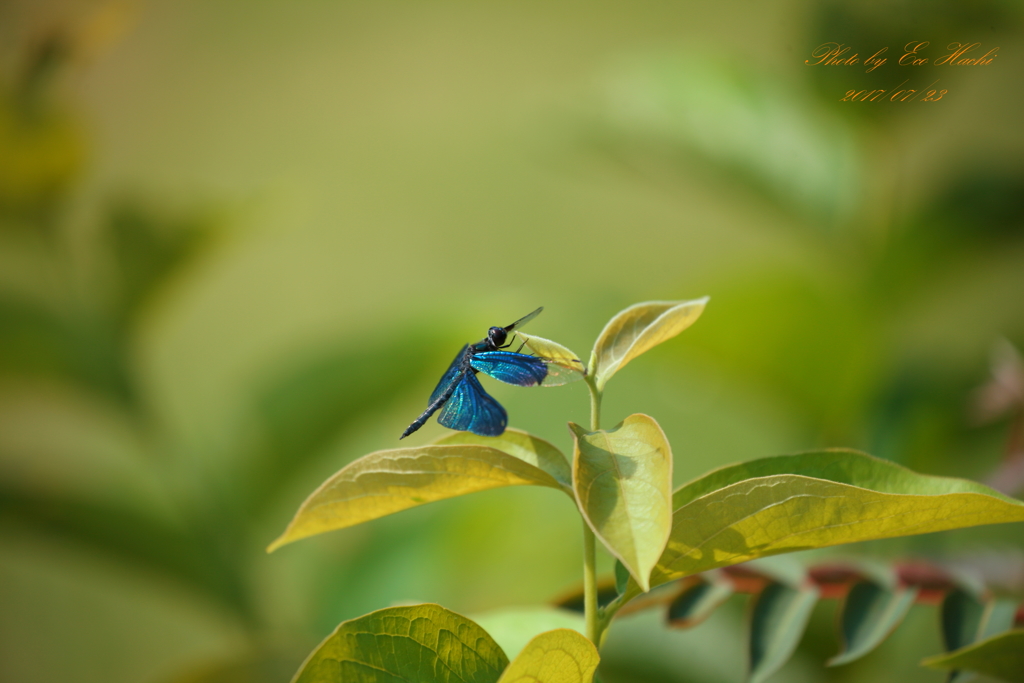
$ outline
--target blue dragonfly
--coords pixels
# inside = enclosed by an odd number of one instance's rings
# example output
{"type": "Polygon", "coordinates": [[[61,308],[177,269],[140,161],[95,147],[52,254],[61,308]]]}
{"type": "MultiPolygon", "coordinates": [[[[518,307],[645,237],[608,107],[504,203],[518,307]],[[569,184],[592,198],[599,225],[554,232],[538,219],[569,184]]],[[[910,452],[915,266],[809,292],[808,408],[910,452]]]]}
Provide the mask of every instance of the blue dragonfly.
{"type": "Polygon", "coordinates": [[[401,434],[401,440],[421,428],[434,413],[441,410],[438,420],[440,424],[453,430],[468,431],[481,436],[497,436],[503,433],[507,424],[507,411],[486,392],[476,376],[480,371],[502,382],[519,386],[550,386],[567,383],[583,376],[582,362],[578,360],[579,368],[569,368],[542,357],[505,350],[513,343],[505,343],[510,333],[524,325],[542,312],[541,307],[506,327],[490,327],[486,337],[477,343],[465,345],[457,355],[429,398],[427,409],[401,434]]]}

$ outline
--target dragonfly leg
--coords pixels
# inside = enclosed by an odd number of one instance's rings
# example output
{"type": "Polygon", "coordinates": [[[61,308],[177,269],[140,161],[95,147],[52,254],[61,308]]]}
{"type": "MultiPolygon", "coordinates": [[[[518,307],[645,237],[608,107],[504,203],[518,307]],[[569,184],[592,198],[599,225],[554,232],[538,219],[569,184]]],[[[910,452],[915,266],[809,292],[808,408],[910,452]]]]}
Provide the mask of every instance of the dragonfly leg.
{"type": "MultiPolygon", "coordinates": [[[[513,335],[512,339],[506,344],[502,346],[498,347],[498,349],[502,349],[509,348],[514,343],[515,339],[515,335],[513,335]]],[[[514,353],[520,353],[525,346],[526,342],[524,339],[520,346],[514,353]]]]}

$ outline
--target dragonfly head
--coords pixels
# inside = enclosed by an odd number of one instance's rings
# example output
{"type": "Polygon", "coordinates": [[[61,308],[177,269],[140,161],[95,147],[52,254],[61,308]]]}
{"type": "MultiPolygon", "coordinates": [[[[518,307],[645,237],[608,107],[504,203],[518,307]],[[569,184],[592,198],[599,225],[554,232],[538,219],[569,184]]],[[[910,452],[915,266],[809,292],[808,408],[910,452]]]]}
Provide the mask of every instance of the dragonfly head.
{"type": "Polygon", "coordinates": [[[488,331],[488,340],[492,346],[496,349],[502,346],[506,340],[507,334],[504,328],[500,327],[491,327],[488,331]]]}

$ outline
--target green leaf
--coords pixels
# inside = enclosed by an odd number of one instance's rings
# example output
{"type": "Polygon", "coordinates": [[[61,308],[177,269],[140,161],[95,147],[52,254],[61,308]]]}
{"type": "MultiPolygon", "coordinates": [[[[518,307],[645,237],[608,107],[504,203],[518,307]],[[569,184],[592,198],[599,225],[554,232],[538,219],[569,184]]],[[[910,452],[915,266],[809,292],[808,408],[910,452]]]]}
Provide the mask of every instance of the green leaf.
{"type": "Polygon", "coordinates": [[[919,588],[890,588],[873,581],[862,580],[852,586],[843,601],[839,621],[842,646],[840,653],[828,661],[829,666],[845,664],[864,656],[878,646],[901,622],[913,604],[919,592],[919,588]]]}
{"type": "Polygon", "coordinates": [[[549,376],[541,383],[544,387],[564,384],[582,379],[586,376],[586,369],[577,354],[556,342],[540,337],[517,332],[528,350],[535,355],[546,359],[550,361],[560,369],[556,372],[553,368],[549,370],[549,376]]]}
{"type": "MultiPolygon", "coordinates": [[[[337,529],[345,528],[423,504],[479,491],[508,486],[535,485],[566,490],[555,475],[508,452],[516,448],[529,454],[531,441],[516,433],[501,442],[503,450],[494,447],[472,444],[443,444],[379,451],[365,456],[349,464],[326,481],[303,503],[283,534],[269,546],[268,553],[295,540],[337,529]]],[[[552,455],[543,446],[544,442],[537,439],[535,455],[537,462],[558,470],[552,455]]]]}
{"type": "Polygon", "coordinates": [[[698,624],[708,617],[713,611],[727,600],[734,592],[732,584],[726,580],[709,573],[703,576],[692,585],[685,588],[673,600],[669,605],[667,612],[667,620],[670,626],[677,628],[689,628],[698,624]]]}
{"type": "Polygon", "coordinates": [[[673,504],[677,508],[708,493],[748,479],[787,474],[811,477],[892,494],[934,495],[952,493],[979,493],[1024,507],[1024,503],[999,493],[988,487],[973,481],[919,474],[895,463],[851,449],[834,448],[788,455],[768,457],[722,467],[678,488],[673,496],[673,504]]]}
{"type": "Polygon", "coordinates": [[[501,649],[485,631],[469,619],[434,604],[412,606],[386,608],[343,623],[309,656],[293,679],[293,683],[395,683],[399,681],[414,681],[418,683],[495,683],[509,662],[501,649]]]}
{"type": "Polygon", "coordinates": [[[673,497],[674,511],[671,538],[651,577],[652,586],[711,569],[770,555],[875,539],[912,535],[985,524],[1024,521],[1024,504],[975,482],[917,474],[895,464],[851,450],[832,450],[762,459],[722,468],[678,489],[673,497]]]}
{"type": "Polygon", "coordinates": [[[657,422],[646,415],[634,414],[609,431],[588,432],[578,425],[569,423],[576,441],[573,468],[574,489],[579,508],[587,522],[612,554],[621,561],[644,591],[648,590],[650,572],[664,549],[671,529],[671,507],[672,452],[664,434],[657,422]]]}
{"type": "Polygon", "coordinates": [[[591,683],[600,658],[595,646],[585,637],[576,631],[568,629],[557,629],[534,637],[502,674],[499,683],[591,683]]]}
{"type": "Polygon", "coordinates": [[[749,649],[750,667],[748,679],[749,683],[760,683],[784,665],[798,645],[819,595],[817,588],[807,583],[798,588],[786,584],[773,582],[767,585],[755,598],[752,606],[749,649]]]}
{"type": "Polygon", "coordinates": [[[614,566],[614,575],[616,592],[620,595],[626,591],[630,576],[629,572],[620,560],[616,560],[614,566]]]}
{"type": "Polygon", "coordinates": [[[993,677],[1012,683],[1024,683],[1024,629],[1015,629],[989,638],[950,653],[935,656],[922,660],[921,665],[936,669],[946,669],[955,671],[962,669],[993,677]]]}
{"type": "Polygon", "coordinates": [[[612,318],[602,331],[595,344],[589,364],[589,373],[594,375],[598,389],[602,389],[611,376],[633,359],[657,345],[679,334],[699,318],[709,298],[704,297],[693,301],[675,302],[648,302],[636,304],[625,309],[612,318]]]}
{"type": "Polygon", "coordinates": [[[524,431],[508,427],[503,434],[497,437],[480,436],[469,432],[454,432],[436,441],[434,445],[448,445],[465,444],[485,446],[502,451],[536,467],[549,474],[569,491],[572,479],[571,467],[566,457],[559,449],[549,442],[524,431]]]}

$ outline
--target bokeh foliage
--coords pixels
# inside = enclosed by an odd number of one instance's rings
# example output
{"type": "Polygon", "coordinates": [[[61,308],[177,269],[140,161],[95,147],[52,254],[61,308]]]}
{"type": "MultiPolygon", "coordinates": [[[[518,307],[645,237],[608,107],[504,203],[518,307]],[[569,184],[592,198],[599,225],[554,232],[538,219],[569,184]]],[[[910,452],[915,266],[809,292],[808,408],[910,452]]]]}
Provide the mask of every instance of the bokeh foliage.
{"type": "MultiPolygon", "coordinates": [[[[459,2],[378,6],[254,3],[243,18],[229,3],[8,3],[0,7],[0,538],[0,670],[17,680],[233,680],[278,680],[339,622],[407,597],[470,611],[545,600],[578,576],[577,529],[563,501],[518,490],[445,503],[268,558],[261,552],[307,491],[343,464],[396,438],[457,348],[488,326],[544,303],[548,320],[534,331],[581,349],[612,311],[637,300],[713,295],[716,308],[684,338],[630,367],[605,405],[609,425],[636,411],[655,415],[672,443],[678,483],[730,461],[826,446],[858,447],[924,472],[985,478],[1000,462],[1009,430],[1006,416],[981,426],[970,418],[969,397],[988,377],[988,352],[999,336],[1024,348],[1024,192],[1020,131],[1021,13],[1014,2],[926,3],[791,2],[754,9],[744,2],[704,8],[680,4],[482,7],[459,2]],[[940,46],[964,34],[1002,46],[999,69],[949,75],[954,101],[935,111],[851,107],[834,100],[862,74],[803,68],[804,54],[825,39],[895,49],[914,32],[940,46]],[[69,643],[61,656],[44,656],[54,638],[69,643]]],[[[731,600],[701,630],[667,635],[624,631],[606,659],[611,670],[672,680],[737,680],[740,613],[731,600]]],[[[830,680],[940,680],[916,669],[916,658],[940,650],[931,615],[918,619],[914,608],[893,641],[858,663],[828,673],[830,680]]],[[[567,446],[563,414],[551,406],[577,402],[576,422],[585,422],[586,395],[571,388],[563,393],[501,392],[514,424],[567,446]]],[[[987,530],[913,540],[908,550],[932,554],[970,552],[972,542],[1019,549],[1019,534],[987,530]]],[[[835,645],[812,637],[829,615],[818,608],[785,680],[813,680],[835,645]]],[[[906,545],[871,545],[871,552],[903,555],[906,545]]]]}

